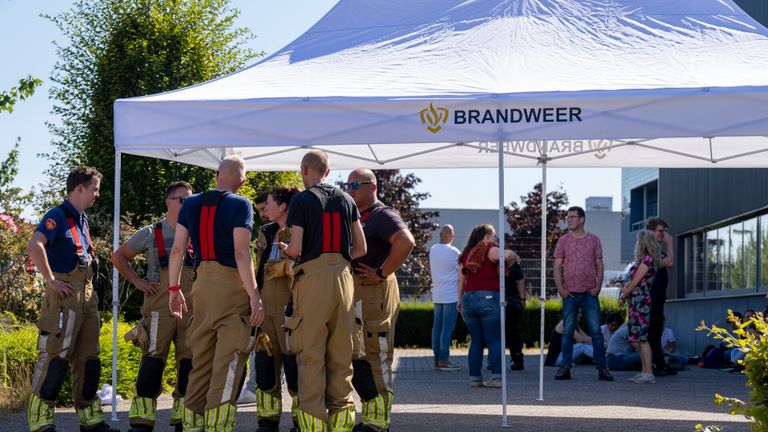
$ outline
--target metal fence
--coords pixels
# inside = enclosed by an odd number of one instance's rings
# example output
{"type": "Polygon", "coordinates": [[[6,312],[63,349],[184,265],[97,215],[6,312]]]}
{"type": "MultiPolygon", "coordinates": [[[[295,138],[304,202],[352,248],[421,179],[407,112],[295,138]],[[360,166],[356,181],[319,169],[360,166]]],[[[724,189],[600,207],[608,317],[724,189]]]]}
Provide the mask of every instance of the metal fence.
{"type": "MultiPolygon", "coordinates": [[[[426,265],[409,274],[402,270],[398,270],[397,275],[401,297],[408,298],[418,298],[423,297],[428,298],[430,289],[429,284],[424,284],[422,275],[430,272],[428,265],[426,265]]],[[[539,297],[541,292],[541,263],[540,259],[521,259],[521,265],[526,283],[526,289],[529,296],[539,297]]],[[[546,291],[545,293],[547,298],[557,296],[557,291],[554,279],[553,271],[554,259],[548,259],[546,265],[546,291]]],[[[605,274],[604,286],[611,286],[616,284],[615,279],[618,277],[619,271],[606,271],[605,274]]],[[[609,261],[605,263],[605,267],[615,269],[624,267],[619,261],[609,261]]]]}

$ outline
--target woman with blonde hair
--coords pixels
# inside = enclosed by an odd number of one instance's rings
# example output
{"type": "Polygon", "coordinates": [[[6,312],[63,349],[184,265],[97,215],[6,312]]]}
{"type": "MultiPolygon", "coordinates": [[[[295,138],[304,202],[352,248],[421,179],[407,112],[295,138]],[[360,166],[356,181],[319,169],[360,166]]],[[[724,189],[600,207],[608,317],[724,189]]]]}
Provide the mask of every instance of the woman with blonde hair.
{"type": "Polygon", "coordinates": [[[620,304],[622,305],[629,300],[628,326],[629,332],[628,337],[629,341],[640,353],[642,368],[642,372],[631,378],[630,381],[640,384],[655,383],[655,378],[652,367],[652,355],[651,348],[648,342],[648,330],[650,319],[651,297],[650,290],[657,273],[662,257],[658,242],[651,231],[643,230],[638,235],[635,250],[635,262],[629,273],[631,278],[630,283],[621,290],[620,304]]]}
{"type": "Polygon", "coordinates": [[[474,387],[501,387],[501,367],[502,343],[501,339],[499,293],[500,289],[499,276],[499,268],[500,254],[504,253],[505,265],[511,265],[518,257],[514,251],[500,249],[493,226],[486,224],[475,226],[459,258],[458,301],[457,306],[469,331],[471,339],[468,357],[470,385],[474,387]],[[483,382],[481,369],[484,345],[488,347],[491,376],[489,380],[483,382]]]}

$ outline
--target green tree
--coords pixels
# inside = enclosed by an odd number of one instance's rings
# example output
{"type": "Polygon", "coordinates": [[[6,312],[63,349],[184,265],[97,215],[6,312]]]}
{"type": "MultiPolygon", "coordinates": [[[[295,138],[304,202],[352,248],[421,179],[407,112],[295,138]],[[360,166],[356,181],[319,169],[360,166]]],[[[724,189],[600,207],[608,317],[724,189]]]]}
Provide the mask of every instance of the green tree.
{"type": "MultiPolygon", "coordinates": [[[[520,203],[512,202],[505,209],[506,219],[511,231],[506,236],[506,246],[516,251],[523,258],[539,259],[541,252],[541,220],[542,184],[538,182],[530,193],[520,197],[520,203]]],[[[563,189],[547,192],[547,236],[546,240],[547,256],[551,256],[557,240],[563,233],[559,226],[564,219],[568,202],[568,196],[563,189]]]]}
{"type": "Polygon", "coordinates": [[[418,289],[420,292],[410,292],[414,294],[422,294],[430,289],[431,283],[426,245],[430,240],[433,232],[438,226],[434,219],[440,216],[438,211],[424,211],[418,207],[422,201],[429,197],[429,193],[415,192],[415,188],[422,180],[412,173],[404,175],[398,170],[375,170],[378,186],[378,198],[385,204],[397,210],[413,235],[416,244],[411,254],[402,268],[398,272],[398,277],[405,292],[418,289]]]}
{"type": "Polygon", "coordinates": [[[20,80],[19,81],[19,85],[10,89],[9,91],[4,91],[0,92],[0,112],[5,111],[11,113],[15,104],[20,100],[24,100],[32,96],[35,92],[36,88],[43,84],[40,79],[28,76],[20,80]]]}
{"type": "MultiPolygon", "coordinates": [[[[79,165],[95,166],[104,174],[101,196],[92,210],[94,230],[97,235],[101,232],[98,221],[111,222],[114,197],[113,103],[116,99],[139,96],[176,89],[205,81],[239,69],[249,60],[259,55],[243,46],[253,36],[249,29],[234,26],[239,11],[231,7],[229,0],[202,0],[191,2],[179,0],[107,0],[103,1],[75,0],[71,9],[54,17],[48,16],[68,39],[66,44],[57,45],[58,60],[51,77],[54,84],[50,95],[56,102],[53,112],[60,118],[60,123],[48,125],[54,137],[55,153],[46,156],[53,162],[48,174],[62,179],[72,167],[79,165]]],[[[131,222],[138,226],[164,212],[163,201],[157,197],[167,183],[177,180],[189,181],[195,190],[205,190],[213,183],[214,171],[169,161],[128,155],[122,157],[122,207],[132,214],[131,222]]]]}
{"type": "Polygon", "coordinates": [[[19,139],[9,153],[6,159],[0,162],[0,214],[6,214],[18,218],[23,210],[32,202],[32,192],[26,193],[21,188],[12,186],[18,171],[18,159],[19,151],[18,149],[20,140],[19,139]]]}

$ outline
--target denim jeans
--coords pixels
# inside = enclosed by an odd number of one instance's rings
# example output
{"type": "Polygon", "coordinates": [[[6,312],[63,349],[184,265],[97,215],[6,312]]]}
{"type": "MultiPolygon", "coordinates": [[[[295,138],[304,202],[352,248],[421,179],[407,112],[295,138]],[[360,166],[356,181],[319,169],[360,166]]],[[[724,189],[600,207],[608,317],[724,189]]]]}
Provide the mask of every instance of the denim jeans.
{"type": "Polygon", "coordinates": [[[573,336],[576,325],[577,310],[582,309],[584,317],[587,323],[588,331],[592,341],[593,349],[593,361],[598,369],[606,367],[604,340],[600,327],[600,304],[598,298],[587,293],[571,293],[571,295],[562,301],[562,311],[564,323],[564,329],[562,341],[562,359],[563,367],[571,368],[573,361],[573,347],[574,343],[573,336]]]}
{"type": "Polygon", "coordinates": [[[435,361],[441,360],[449,358],[449,351],[452,339],[452,335],[458,315],[457,307],[457,303],[434,303],[434,316],[432,332],[432,347],[435,361]]]}
{"type": "Polygon", "coordinates": [[[500,318],[499,292],[491,291],[472,291],[463,293],[462,302],[462,316],[471,337],[468,359],[470,379],[474,381],[482,380],[482,364],[484,347],[487,346],[489,350],[489,361],[491,368],[491,378],[499,378],[501,374],[501,358],[502,350],[500,318]]]}
{"type": "Polygon", "coordinates": [[[255,393],[256,389],[255,356],[255,352],[251,352],[249,356],[249,360],[248,377],[245,387],[251,392],[255,393]]]}
{"type": "Polygon", "coordinates": [[[624,355],[608,355],[606,361],[609,369],[615,371],[638,371],[642,369],[642,364],[639,351],[624,355]]]}

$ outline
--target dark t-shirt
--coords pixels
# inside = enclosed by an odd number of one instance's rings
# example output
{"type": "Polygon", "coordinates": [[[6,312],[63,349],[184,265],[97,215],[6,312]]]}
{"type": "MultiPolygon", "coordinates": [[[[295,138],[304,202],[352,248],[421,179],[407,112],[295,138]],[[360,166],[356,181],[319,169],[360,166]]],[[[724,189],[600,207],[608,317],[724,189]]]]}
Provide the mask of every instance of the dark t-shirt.
{"type": "Polygon", "coordinates": [[[376,202],[374,205],[362,212],[360,219],[363,229],[367,246],[367,254],[361,258],[353,261],[353,269],[359,262],[375,268],[379,268],[384,263],[388,256],[391,248],[389,241],[392,235],[403,229],[408,229],[406,225],[397,211],[387,206],[380,202],[376,202]]]}
{"type": "Polygon", "coordinates": [[[517,281],[524,279],[522,268],[518,262],[514,262],[509,271],[509,276],[505,278],[505,297],[508,302],[520,302],[521,298],[517,289],[517,281]]]}
{"type": "MultiPolygon", "coordinates": [[[[216,261],[228,267],[237,268],[234,252],[234,243],[233,232],[234,228],[246,228],[252,231],[254,222],[253,208],[251,202],[246,198],[229,192],[218,202],[214,222],[214,244],[216,261]]],[[[186,199],[180,211],[178,223],[188,230],[194,251],[195,259],[193,267],[198,268],[202,257],[200,242],[200,217],[202,202],[202,194],[195,194],[186,199]]]]}
{"type": "MultiPolygon", "coordinates": [[[[323,253],[323,207],[319,199],[311,190],[307,189],[294,196],[291,200],[289,207],[286,225],[290,227],[296,226],[303,227],[302,252],[296,264],[309,261],[318,257],[323,253]]],[[[340,252],[347,260],[351,260],[350,250],[351,242],[351,224],[358,220],[360,216],[352,198],[335,187],[327,184],[319,184],[312,187],[323,192],[328,199],[327,206],[332,206],[335,199],[339,206],[341,225],[340,252]],[[334,190],[338,190],[339,194],[334,198],[334,190]]]]}
{"type": "MultiPolygon", "coordinates": [[[[668,283],[668,275],[666,267],[659,266],[656,276],[652,284],[651,289],[651,296],[656,299],[666,299],[666,291],[668,283]]],[[[662,252],[662,257],[666,258],[667,254],[662,252]]]]}
{"type": "MultiPolygon", "coordinates": [[[[45,247],[48,263],[52,271],[60,273],[67,273],[73,270],[79,263],[79,259],[76,250],[75,242],[64,211],[59,207],[55,207],[47,212],[35,230],[46,236],[47,242],[45,247]]],[[[90,260],[93,249],[89,238],[86,234],[88,223],[85,213],[79,214],[69,201],[65,200],[61,205],[66,207],[74,218],[77,234],[83,250],[85,258],[90,260]]]]}

